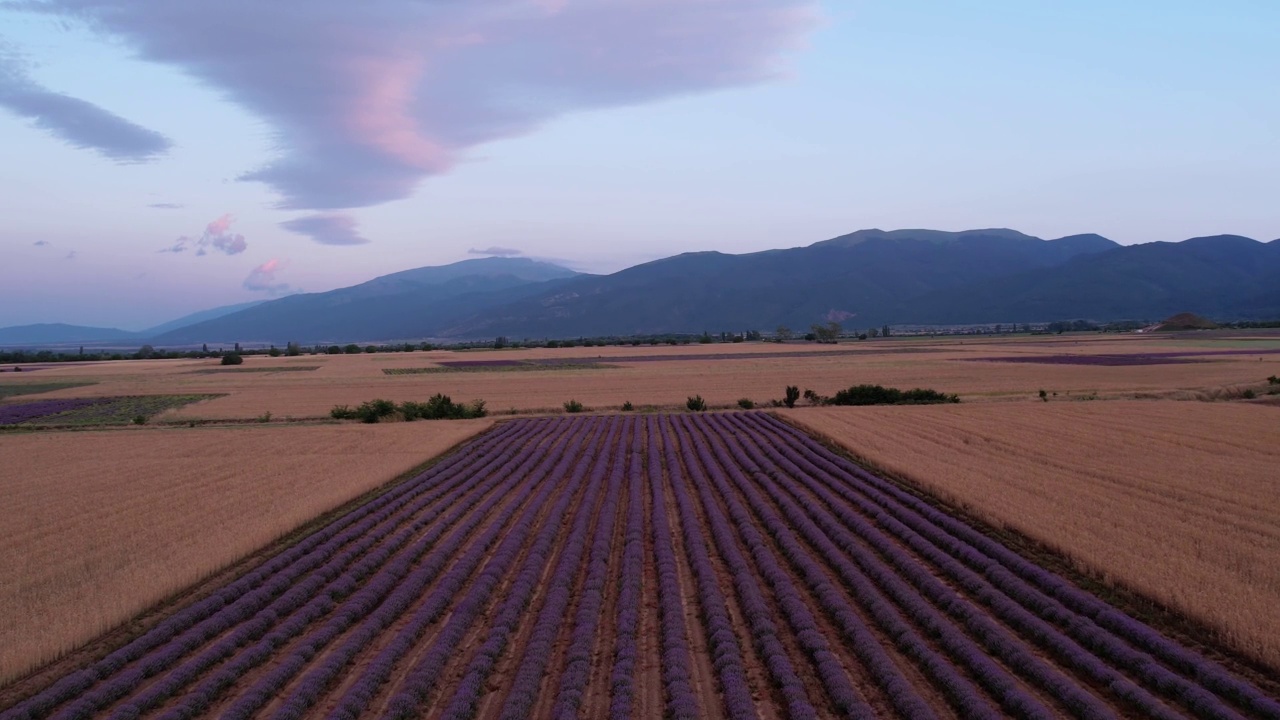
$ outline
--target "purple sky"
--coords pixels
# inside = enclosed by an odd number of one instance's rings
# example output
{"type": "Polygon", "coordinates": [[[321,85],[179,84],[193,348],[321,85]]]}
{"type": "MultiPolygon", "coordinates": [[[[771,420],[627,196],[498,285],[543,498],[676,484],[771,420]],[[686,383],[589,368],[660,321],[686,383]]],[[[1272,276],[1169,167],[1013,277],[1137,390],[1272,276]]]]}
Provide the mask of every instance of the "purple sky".
{"type": "Polygon", "coordinates": [[[1280,236],[1273,189],[1280,186],[1280,103],[1269,89],[1280,72],[1280,6],[1243,0],[1107,3],[1096,0],[1052,8],[995,0],[970,8],[944,2],[773,0],[409,0],[274,2],[242,0],[37,0],[0,3],[0,207],[8,221],[0,229],[0,281],[18,301],[0,307],[0,325],[59,322],[139,328],[217,305],[352,284],[380,274],[488,253],[558,259],[584,271],[606,271],[686,250],[748,251],[805,244],[864,227],[1012,227],[1044,237],[1097,231],[1126,244],[1232,231],[1268,240],[1280,236]]]}

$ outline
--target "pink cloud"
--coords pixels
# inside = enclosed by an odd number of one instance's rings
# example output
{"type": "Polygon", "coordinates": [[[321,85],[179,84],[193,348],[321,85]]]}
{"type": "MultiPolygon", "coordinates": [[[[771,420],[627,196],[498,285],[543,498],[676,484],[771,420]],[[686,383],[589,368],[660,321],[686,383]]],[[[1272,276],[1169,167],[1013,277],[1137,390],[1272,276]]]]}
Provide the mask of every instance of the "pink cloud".
{"type": "Polygon", "coordinates": [[[288,294],[295,290],[287,283],[277,282],[276,276],[285,266],[284,262],[276,258],[272,258],[251,270],[248,276],[242,284],[245,289],[256,292],[264,292],[272,296],[288,294]]]}
{"type": "Polygon", "coordinates": [[[423,2],[419,0],[386,0],[372,5],[336,0],[261,2],[257,0],[189,0],[179,3],[156,3],[152,0],[47,0],[22,7],[80,21],[129,45],[141,58],[176,66],[267,121],[274,128],[278,157],[240,179],[267,183],[280,195],[283,208],[317,210],[365,207],[410,196],[424,178],[450,171],[477,144],[526,133],[568,112],[637,103],[770,80],[778,76],[786,57],[816,24],[818,0],[486,0],[482,2],[423,2]]]}
{"type": "Polygon", "coordinates": [[[158,251],[162,253],[181,253],[193,248],[196,256],[206,256],[210,248],[227,255],[237,255],[247,250],[247,241],[243,235],[229,232],[234,219],[233,215],[227,213],[205,225],[206,229],[199,239],[193,239],[187,236],[180,236],[171,246],[158,251]]]}
{"type": "Polygon", "coordinates": [[[216,236],[225,234],[233,221],[231,213],[227,213],[209,223],[206,227],[206,235],[211,235],[216,236]]]}
{"type": "Polygon", "coordinates": [[[369,240],[361,236],[357,229],[357,222],[349,216],[341,214],[318,214],[298,218],[280,223],[280,226],[289,231],[309,236],[317,243],[329,245],[354,245],[367,244],[369,240]]]}

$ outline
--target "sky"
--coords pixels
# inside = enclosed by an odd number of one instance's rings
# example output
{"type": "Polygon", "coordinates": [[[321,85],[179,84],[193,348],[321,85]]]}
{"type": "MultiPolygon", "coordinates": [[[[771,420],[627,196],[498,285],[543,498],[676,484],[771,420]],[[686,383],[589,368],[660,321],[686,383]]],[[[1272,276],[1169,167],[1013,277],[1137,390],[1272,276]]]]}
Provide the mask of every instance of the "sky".
{"type": "Polygon", "coordinates": [[[1126,245],[1232,232],[1265,241],[1280,237],[1280,4],[1270,0],[1079,0],[1069,3],[1034,0],[369,0],[182,0],[0,0],[0,326],[50,322],[141,329],[211,307],[352,285],[389,272],[494,254],[544,259],[587,272],[608,272],[689,250],[744,252],[800,246],[861,229],[1010,227],[1045,239],[1094,231],[1126,245]]]}

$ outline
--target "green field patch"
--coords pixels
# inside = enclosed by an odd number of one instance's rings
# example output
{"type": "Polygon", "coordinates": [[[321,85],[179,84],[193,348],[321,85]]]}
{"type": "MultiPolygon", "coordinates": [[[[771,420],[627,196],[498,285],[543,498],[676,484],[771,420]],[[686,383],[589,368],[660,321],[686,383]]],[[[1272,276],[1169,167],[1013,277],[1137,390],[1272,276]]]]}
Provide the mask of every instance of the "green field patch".
{"type": "Polygon", "coordinates": [[[388,375],[412,375],[454,373],[479,373],[544,371],[616,369],[621,366],[603,363],[548,363],[544,364],[524,363],[514,364],[443,367],[391,368],[386,368],[381,371],[388,375]]]}
{"type": "Polygon", "coordinates": [[[73,426],[77,427],[119,425],[143,422],[167,410],[178,408],[200,401],[223,397],[223,394],[190,394],[186,395],[153,395],[104,398],[102,402],[30,421],[23,425],[56,426],[73,426]]]}
{"type": "Polygon", "coordinates": [[[32,383],[10,384],[0,384],[0,400],[18,396],[38,394],[59,390],[89,386],[97,383],[92,381],[70,382],[32,383]]]}

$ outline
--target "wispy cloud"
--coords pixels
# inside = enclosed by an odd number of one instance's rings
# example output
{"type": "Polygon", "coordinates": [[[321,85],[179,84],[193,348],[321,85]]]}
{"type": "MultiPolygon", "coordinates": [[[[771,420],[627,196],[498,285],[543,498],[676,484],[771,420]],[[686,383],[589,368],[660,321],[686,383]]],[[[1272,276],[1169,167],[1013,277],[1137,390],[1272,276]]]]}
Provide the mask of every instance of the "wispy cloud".
{"type": "Polygon", "coordinates": [[[510,257],[519,256],[523,254],[521,250],[496,246],[491,246],[487,248],[469,248],[468,254],[489,256],[510,257]]]}
{"type": "Polygon", "coordinates": [[[385,0],[372,5],[341,0],[187,0],[175,4],[148,0],[47,0],[21,6],[82,22],[131,46],[142,59],[171,64],[217,89],[274,126],[278,157],[240,179],[264,182],[278,192],[286,209],[328,210],[369,206],[408,197],[424,178],[450,171],[476,144],[529,132],[560,115],[580,110],[637,103],[768,80],[778,74],[785,52],[799,44],[816,22],[818,0],[620,0],[585,2],[562,0],[487,0],[480,2],[385,0]]]}
{"type": "Polygon", "coordinates": [[[49,246],[53,244],[48,241],[44,240],[38,240],[33,243],[34,246],[49,246]]]}
{"type": "Polygon", "coordinates": [[[66,260],[74,260],[78,255],[78,251],[72,250],[65,255],[63,259],[66,260]]]}
{"type": "Polygon", "coordinates": [[[361,236],[356,229],[357,222],[349,216],[341,214],[318,214],[294,219],[280,223],[280,226],[289,231],[309,236],[317,243],[328,245],[354,245],[367,244],[369,240],[361,236]]]}
{"type": "Polygon", "coordinates": [[[247,242],[242,234],[232,233],[230,229],[235,217],[228,213],[208,223],[202,235],[194,239],[188,236],[181,236],[170,246],[156,252],[163,253],[182,253],[193,248],[197,256],[207,255],[210,249],[229,255],[239,254],[247,250],[247,242]]]}
{"type": "Polygon", "coordinates": [[[158,203],[150,203],[147,207],[155,209],[181,209],[185,207],[184,204],[168,202],[162,202],[158,203]]]}
{"type": "Polygon", "coordinates": [[[49,90],[31,79],[21,58],[0,44],[0,107],[16,115],[30,120],[35,126],[74,147],[94,150],[107,157],[122,163],[133,163],[150,161],[166,152],[172,144],[164,135],[131,122],[87,101],[49,90]]]}
{"type": "Polygon", "coordinates": [[[296,291],[288,283],[277,282],[276,275],[284,268],[285,263],[279,259],[273,258],[254,268],[243,282],[243,287],[248,290],[256,292],[263,292],[271,296],[277,296],[289,294],[296,291]]]}

